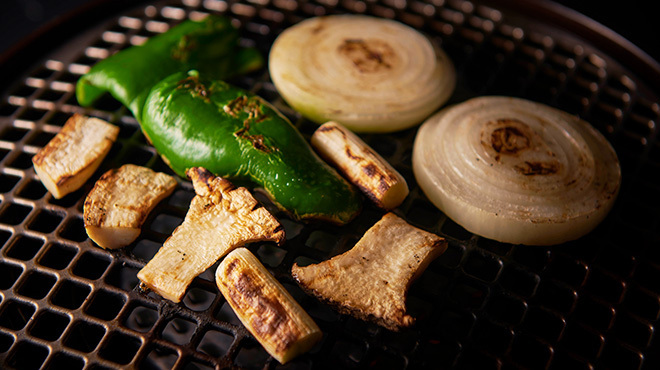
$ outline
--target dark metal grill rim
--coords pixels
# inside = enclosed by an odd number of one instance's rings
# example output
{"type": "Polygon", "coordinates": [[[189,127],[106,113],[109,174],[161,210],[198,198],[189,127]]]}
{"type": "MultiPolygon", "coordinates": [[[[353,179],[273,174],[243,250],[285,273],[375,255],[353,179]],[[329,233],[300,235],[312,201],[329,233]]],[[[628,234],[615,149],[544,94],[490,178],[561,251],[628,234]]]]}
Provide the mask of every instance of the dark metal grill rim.
{"type": "MultiPolygon", "coordinates": [[[[527,368],[613,366],[652,368],[658,363],[654,330],[660,311],[660,257],[653,247],[660,239],[657,232],[658,184],[651,175],[660,167],[656,125],[658,121],[657,85],[649,85],[601,50],[564,31],[540,25],[510,26],[508,12],[468,1],[402,2],[319,1],[298,3],[288,0],[237,2],[183,0],[160,2],[123,11],[86,46],[73,51],[67,46],[63,58],[43,57],[24,78],[14,80],[0,104],[0,189],[0,361],[8,367],[121,367],[126,366],[183,367],[277,366],[251,338],[216,291],[211,273],[198,278],[180,306],[137,292],[135,274],[184,215],[193,190],[186,182],[151,215],[138,242],[122,251],[101,251],[87,239],[82,226],[82,201],[91,184],[60,201],[50,198],[30,168],[29,158],[57,132],[69,114],[83,111],[120,125],[120,140],[96,176],[127,159],[163,171],[168,170],[142,137],[134,119],[111,98],[86,111],[77,106],[70,85],[96,58],[148,37],[143,24],[178,23],[181,8],[186,17],[197,12],[222,12],[231,15],[245,32],[245,40],[266,52],[276,33],[306,16],[347,11],[367,12],[404,21],[425,31],[454,57],[462,83],[451,101],[483,93],[504,92],[546,102],[587,118],[602,118],[592,123],[614,143],[624,168],[624,186],[614,210],[597,231],[578,241],[550,248],[523,247],[498,243],[471,235],[431,206],[417,187],[398,211],[412,223],[449,238],[449,250],[427,270],[411,290],[409,303],[423,325],[398,335],[338,314],[301,293],[287,272],[293,262],[319,261],[348,249],[380,215],[369,206],[356,222],[343,230],[320,224],[303,225],[281,216],[290,238],[285,249],[266,244],[250,246],[325,331],[324,339],[311,353],[292,363],[292,367],[510,367],[527,368]]],[[[394,135],[365,135],[365,139],[390,161],[414,184],[409,161],[415,129],[394,135]]],[[[315,129],[282,102],[264,70],[233,82],[271,99],[307,136],[315,129]]]]}

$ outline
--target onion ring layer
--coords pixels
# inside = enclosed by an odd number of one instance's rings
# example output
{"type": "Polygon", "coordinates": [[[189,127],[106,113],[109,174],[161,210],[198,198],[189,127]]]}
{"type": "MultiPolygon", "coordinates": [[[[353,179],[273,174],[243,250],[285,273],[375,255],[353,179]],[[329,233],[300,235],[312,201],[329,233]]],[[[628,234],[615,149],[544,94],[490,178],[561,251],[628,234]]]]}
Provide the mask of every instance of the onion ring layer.
{"type": "Polygon", "coordinates": [[[455,69],[447,55],[416,30],[395,21],[360,15],[335,15],[313,18],[303,21],[281,33],[272,46],[269,57],[269,70],[271,78],[277,89],[290,106],[314,122],[321,124],[333,120],[356,132],[393,132],[417,125],[447,101],[454,89],[456,82],[455,69]]]}
{"type": "Polygon", "coordinates": [[[413,167],[416,180],[429,199],[450,218],[472,233],[503,242],[534,245],[552,245],[579,238],[595,228],[605,217],[613,205],[621,184],[621,171],[615,151],[606,139],[588,123],[567,113],[536,102],[507,97],[480,97],[444,109],[428,119],[418,130],[413,149],[413,167]]]}

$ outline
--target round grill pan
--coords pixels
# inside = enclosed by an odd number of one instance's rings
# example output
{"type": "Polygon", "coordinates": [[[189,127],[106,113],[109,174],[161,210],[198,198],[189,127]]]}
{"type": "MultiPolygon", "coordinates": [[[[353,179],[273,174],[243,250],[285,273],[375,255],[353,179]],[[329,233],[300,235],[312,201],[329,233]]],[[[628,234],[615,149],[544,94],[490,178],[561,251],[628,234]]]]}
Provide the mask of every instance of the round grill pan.
{"type": "MultiPolygon", "coordinates": [[[[549,2],[434,0],[430,1],[280,0],[170,0],[143,3],[105,1],[82,12],[32,41],[2,65],[0,99],[0,368],[36,369],[173,368],[179,369],[240,368],[429,368],[580,369],[599,368],[660,369],[660,341],[654,333],[660,313],[659,193],[660,147],[657,140],[659,118],[660,68],[639,50],[596,23],[549,2]],[[136,274],[183,218],[194,190],[186,181],[149,216],[139,240],[119,251],[104,251],[87,239],[82,220],[82,204],[95,179],[109,169],[128,162],[169,171],[143,137],[133,116],[109,96],[88,110],[76,105],[74,83],[92,64],[118,50],[139,43],[188,17],[209,13],[228,15],[242,31],[244,44],[258,47],[266,55],[275,37],[287,27],[307,17],[345,12],[371,14],[401,21],[424,32],[445,49],[456,64],[459,84],[450,104],[480,95],[511,95],[539,101],[583,117],[604,134],[614,146],[622,163],[623,182],[619,198],[609,216],[595,231],[577,241],[550,247],[531,247],[499,243],[470,234],[431,205],[415,183],[411,167],[411,149],[416,129],[389,135],[363,135],[364,139],[405,176],[412,192],[397,212],[415,225],[448,238],[449,247],[412,286],[408,304],[418,320],[418,326],[398,334],[342,315],[301,292],[289,274],[293,262],[318,262],[349,249],[382,214],[368,205],[356,221],[345,227],[296,222],[276,212],[286,229],[288,241],[282,248],[263,242],[249,246],[318,323],[324,333],[323,340],[309,353],[282,367],[267,354],[242,326],[214,285],[212,269],[196,279],[180,305],[139,291],[136,274]],[[103,118],[121,127],[119,139],[95,175],[78,191],[58,200],[49,195],[32,170],[30,158],[56,134],[68,117],[77,112],[103,118]]],[[[309,138],[315,127],[285,105],[264,70],[230,81],[273,102],[309,138]]]]}

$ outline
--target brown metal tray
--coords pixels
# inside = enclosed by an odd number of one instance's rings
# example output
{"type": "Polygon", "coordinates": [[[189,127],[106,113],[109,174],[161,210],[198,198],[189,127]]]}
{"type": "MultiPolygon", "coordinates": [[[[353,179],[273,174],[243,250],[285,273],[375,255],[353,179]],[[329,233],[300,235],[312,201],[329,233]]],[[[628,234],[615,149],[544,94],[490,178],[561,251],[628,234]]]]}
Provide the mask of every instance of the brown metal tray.
{"type": "MultiPolygon", "coordinates": [[[[634,46],[590,20],[549,2],[435,0],[431,1],[277,0],[267,1],[172,0],[141,3],[103,1],[36,38],[0,65],[0,120],[0,368],[175,368],[179,369],[216,368],[545,368],[560,369],[601,368],[660,369],[660,341],[654,333],[660,312],[659,184],[660,148],[656,137],[660,118],[660,68],[634,46]],[[92,64],[113,52],[139,42],[196,13],[222,13],[232,17],[241,28],[246,44],[255,45],[266,55],[278,32],[308,16],[353,12],[397,19],[428,34],[447,51],[456,64],[459,84],[450,104],[478,95],[512,95],[542,102],[586,118],[612,142],[622,162],[623,184],[617,203],[605,221],[592,233],[576,241],[552,247],[532,247],[498,243],[468,233],[430,204],[415,183],[410,161],[415,129],[389,135],[363,135],[364,139],[404,174],[412,193],[396,212],[413,224],[446,237],[450,245],[411,288],[409,304],[420,324],[399,334],[341,315],[301,292],[288,273],[294,261],[320,261],[349,249],[382,213],[369,205],[355,221],[344,227],[298,222],[276,213],[286,227],[288,242],[281,248],[264,242],[249,246],[319,324],[325,337],[311,352],[282,367],[243,328],[216,288],[211,270],[197,279],[180,305],[138,291],[136,274],[183,218],[193,193],[189,183],[182,181],[178,190],[155,209],[138,240],[120,251],[99,250],[87,237],[82,223],[82,203],[94,180],[107,170],[128,162],[169,171],[145,140],[134,118],[117,102],[108,97],[88,110],[77,106],[73,84],[92,64]],[[76,112],[101,117],[121,127],[120,138],[96,174],[82,189],[60,200],[53,199],[37,179],[29,159],[56,134],[68,117],[76,112]]],[[[316,128],[283,103],[265,69],[231,81],[272,101],[307,137],[316,128]]]]}

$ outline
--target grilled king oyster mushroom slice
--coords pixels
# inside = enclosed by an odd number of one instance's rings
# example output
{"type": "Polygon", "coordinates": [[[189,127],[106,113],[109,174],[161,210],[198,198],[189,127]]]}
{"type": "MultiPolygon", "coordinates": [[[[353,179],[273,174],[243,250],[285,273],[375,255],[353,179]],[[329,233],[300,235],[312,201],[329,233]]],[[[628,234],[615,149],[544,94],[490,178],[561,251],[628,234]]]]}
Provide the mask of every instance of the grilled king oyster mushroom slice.
{"type": "Polygon", "coordinates": [[[83,215],[85,229],[89,237],[102,248],[111,249],[121,248],[133,242],[139,235],[143,224],[147,216],[159,202],[171,194],[177,186],[177,182],[174,177],[154,171],[148,168],[131,164],[127,164],[119,168],[110,170],[101,176],[85,199],[83,215]]]}
{"type": "Polygon", "coordinates": [[[364,235],[351,250],[320,263],[302,267],[295,264],[292,269],[292,275],[306,292],[333,306],[342,313],[349,314],[361,319],[374,322],[388,329],[397,331],[414,324],[415,319],[407,313],[405,301],[410,284],[423,272],[430,262],[444,252],[448,246],[445,239],[410,225],[404,220],[392,213],[387,213],[373,226],[364,235]]]}
{"type": "Polygon", "coordinates": [[[215,176],[205,169],[198,167],[187,170],[187,175],[192,181],[196,196],[192,199],[189,210],[182,224],[178,226],[152,259],[137,275],[141,282],[141,287],[145,287],[174,302],[179,302],[185,293],[187,288],[194,278],[209,268],[223,256],[232,250],[248,243],[260,241],[273,241],[280,245],[285,241],[285,233],[283,227],[244,187],[236,187],[228,180],[215,176]]]}
{"type": "Polygon", "coordinates": [[[110,150],[119,133],[119,127],[97,118],[75,114],[70,117],[57,135],[32,158],[34,169],[39,178],[48,191],[52,194],[54,198],[59,199],[81,187],[94,173],[110,150]]]}

